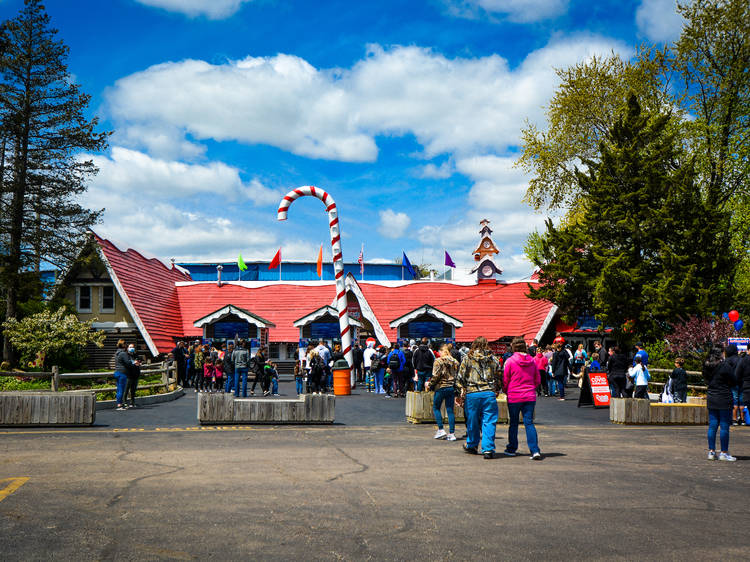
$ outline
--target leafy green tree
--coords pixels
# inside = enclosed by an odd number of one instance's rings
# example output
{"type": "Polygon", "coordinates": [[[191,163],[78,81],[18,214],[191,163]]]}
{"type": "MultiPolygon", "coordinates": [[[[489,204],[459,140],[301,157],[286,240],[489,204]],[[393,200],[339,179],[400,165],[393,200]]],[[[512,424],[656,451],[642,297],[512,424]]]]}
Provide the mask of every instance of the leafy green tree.
{"type": "Polygon", "coordinates": [[[558,227],[548,220],[545,231],[533,241],[533,261],[541,267],[539,288],[530,287],[530,297],[547,299],[556,303],[569,320],[581,313],[594,314],[604,324],[614,328],[614,334],[621,342],[633,337],[651,339],[663,335],[674,318],[707,311],[717,302],[725,302],[728,286],[715,281],[727,279],[732,269],[728,216],[716,209],[705,205],[694,183],[695,171],[692,162],[683,162],[680,145],[670,126],[671,116],[650,114],[642,110],[635,95],[631,93],[625,110],[601,143],[597,160],[583,160],[588,171],[576,173],[579,189],[579,219],[558,227]]]}
{"type": "MultiPolygon", "coordinates": [[[[5,317],[17,318],[21,277],[27,268],[37,269],[42,260],[63,267],[74,258],[85,229],[97,221],[100,213],[83,209],[77,201],[86,188],[86,179],[98,171],[91,161],[79,158],[82,151],[97,151],[106,147],[107,133],[96,132],[97,119],[87,119],[85,114],[90,98],[73,83],[65,62],[69,49],[56,38],[57,30],[50,27],[50,20],[40,0],[25,0],[24,6],[17,17],[4,22],[0,28],[0,128],[2,153],[0,159],[0,251],[2,255],[2,273],[0,280],[5,290],[5,317]]],[[[6,339],[3,351],[4,359],[12,358],[12,350],[6,339]]]]}
{"type": "Polygon", "coordinates": [[[74,348],[79,348],[91,343],[101,347],[106,334],[92,330],[92,321],[79,321],[75,314],[71,314],[61,308],[56,311],[46,310],[27,317],[20,321],[13,318],[7,319],[3,324],[5,337],[22,355],[24,362],[35,361],[37,357],[41,358],[44,367],[50,367],[56,356],[74,348]]]}

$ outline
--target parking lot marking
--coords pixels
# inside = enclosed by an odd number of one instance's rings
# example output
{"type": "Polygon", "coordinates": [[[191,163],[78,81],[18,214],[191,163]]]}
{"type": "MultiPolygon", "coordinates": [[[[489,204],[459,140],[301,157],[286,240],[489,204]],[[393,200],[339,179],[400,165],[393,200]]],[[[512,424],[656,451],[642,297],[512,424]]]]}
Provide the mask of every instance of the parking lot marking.
{"type": "Polygon", "coordinates": [[[0,490],[0,501],[4,500],[7,497],[12,494],[27,482],[31,478],[27,477],[16,477],[14,478],[8,478],[0,480],[0,485],[6,482],[10,482],[9,484],[0,490]]]}

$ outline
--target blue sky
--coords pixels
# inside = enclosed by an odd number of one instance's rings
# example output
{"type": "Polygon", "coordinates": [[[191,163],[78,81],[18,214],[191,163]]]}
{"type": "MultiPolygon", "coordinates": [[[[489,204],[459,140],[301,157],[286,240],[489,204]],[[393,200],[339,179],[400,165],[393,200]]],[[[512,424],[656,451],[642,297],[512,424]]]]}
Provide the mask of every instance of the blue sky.
{"type": "MultiPolygon", "coordinates": [[[[114,131],[108,151],[93,156],[102,171],[92,182],[84,203],[94,208],[108,208],[98,232],[127,245],[162,257],[183,260],[233,259],[240,251],[246,259],[270,259],[281,245],[284,258],[315,260],[320,242],[328,252],[328,233],[322,203],[308,198],[295,202],[285,223],[276,222],[277,202],[286,191],[301,185],[317,185],[329,191],[339,204],[345,260],[354,262],[364,242],[366,260],[393,260],[405,250],[413,263],[425,262],[441,268],[445,247],[463,272],[469,269],[481,218],[490,218],[500,252],[497,261],[508,279],[522,278],[532,271],[522,254],[523,240],[545,220],[521,202],[528,178],[513,166],[524,120],[544,125],[544,108],[558,83],[553,69],[613,51],[629,57],[638,43],[670,41],[680,33],[673,1],[459,0],[352,2],[337,1],[241,0],[47,0],[47,10],[70,50],[69,70],[92,98],[91,112],[101,117],[103,128],[114,131]]],[[[0,0],[0,18],[13,17],[22,5],[21,0],[0,0]]]]}

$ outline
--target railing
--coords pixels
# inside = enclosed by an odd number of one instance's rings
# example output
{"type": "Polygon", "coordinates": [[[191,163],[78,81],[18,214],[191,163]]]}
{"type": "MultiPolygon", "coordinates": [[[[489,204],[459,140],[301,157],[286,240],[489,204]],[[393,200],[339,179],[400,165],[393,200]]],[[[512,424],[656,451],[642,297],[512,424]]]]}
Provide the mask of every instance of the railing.
{"type": "MultiPolygon", "coordinates": [[[[687,387],[689,390],[700,391],[704,392],[707,391],[707,386],[697,385],[688,385],[687,387]]],[[[659,373],[665,373],[669,374],[673,371],[669,369],[656,368],[652,368],[648,371],[659,373]]],[[[660,382],[655,382],[649,381],[649,385],[652,385],[659,388],[663,388],[666,383],[660,382]]],[[[686,371],[687,374],[690,375],[702,376],[702,373],[697,371],[686,371]]]]}
{"type": "MultiPolygon", "coordinates": [[[[50,379],[50,385],[53,392],[59,392],[60,380],[81,379],[114,378],[114,371],[74,373],[60,373],[57,366],[53,366],[51,372],[16,372],[0,371],[0,377],[17,377],[37,379],[50,379]]],[[[156,363],[154,364],[146,364],[144,369],[140,371],[141,376],[145,375],[161,373],[163,379],[160,383],[144,385],[139,385],[136,390],[143,390],[155,388],[164,388],[168,390],[169,386],[174,383],[176,376],[176,367],[174,364],[169,366],[164,363],[156,363]],[[174,375],[170,378],[170,372],[174,375]]],[[[102,388],[92,388],[91,390],[98,392],[112,392],[116,391],[116,387],[104,387],[102,388]]]]}

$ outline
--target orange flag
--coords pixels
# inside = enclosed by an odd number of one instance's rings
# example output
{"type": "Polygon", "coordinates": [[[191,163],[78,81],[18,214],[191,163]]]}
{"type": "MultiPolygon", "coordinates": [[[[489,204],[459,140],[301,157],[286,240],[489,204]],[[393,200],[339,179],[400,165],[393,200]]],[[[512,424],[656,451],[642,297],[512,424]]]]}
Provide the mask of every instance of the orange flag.
{"type": "Polygon", "coordinates": [[[317,260],[317,271],[318,277],[322,279],[322,244],[321,244],[317,260]]]}
{"type": "Polygon", "coordinates": [[[281,260],[281,250],[280,247],[269,265],[268,270],[273,269],[280,266],[281,260]]]}

